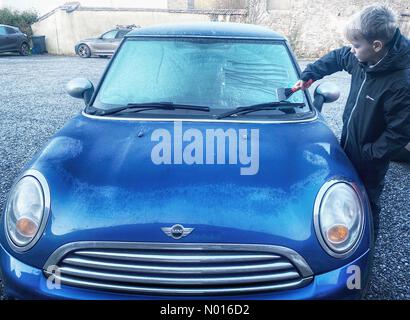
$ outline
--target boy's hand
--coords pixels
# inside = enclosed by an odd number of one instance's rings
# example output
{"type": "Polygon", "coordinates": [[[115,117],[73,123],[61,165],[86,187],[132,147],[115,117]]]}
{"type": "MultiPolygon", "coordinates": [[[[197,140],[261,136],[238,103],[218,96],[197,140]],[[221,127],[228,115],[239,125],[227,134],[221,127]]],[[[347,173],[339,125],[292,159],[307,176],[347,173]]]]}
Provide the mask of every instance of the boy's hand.
{"type": "Polygon", "coordinates": [[[299,80],[293,87],[293,89],[302,90],[302,91],[307,89],[312,85],[313,81],[314,80],[302,81],[304,80],[299,80]]]}

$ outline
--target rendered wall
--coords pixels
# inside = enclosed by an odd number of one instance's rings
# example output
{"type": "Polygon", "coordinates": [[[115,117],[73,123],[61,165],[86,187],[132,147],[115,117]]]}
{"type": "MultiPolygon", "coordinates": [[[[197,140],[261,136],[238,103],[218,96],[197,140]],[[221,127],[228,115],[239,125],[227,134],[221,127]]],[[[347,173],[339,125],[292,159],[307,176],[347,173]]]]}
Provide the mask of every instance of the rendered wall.
{"type": "Polygon", "coordinates": [[[167,0],[0,0],[0,7],[7,7],[18,10],[35,10],[41,15],[45,14],[50,11],[57,7],[62,5],[68,2],[73,2],[77,1],[81,3],[82,6],[90,7],[94,7],[129,8],[158,8],[167,9],[167,0]]]}
{"type": "Polygon", "coordinates": [[[57,10],[46,18],[36,23],[32,26],[35,35],[45,35],[47,51],[52,54],[75,55],[74,47],[77,42],[83,39],[98,36],[109,29],[113,28],[118,24],[125,25],[134,24],[142,26],[140,27],[156,24],[179,22],[201,22],[213,20],[232,21],[240,21],[241,15],[230,15],[202,13],[175,12],[164,10],[134,10],[136,11],[122,10],[111,11],[103,10],[91,10],[82,9],[69,13],[62,10],[57,10]]]}
{"type": "MultiPolygon", "coordinates": [[[[350,16],[366,5],[377,3],[379,1],[356,0],[247,0],[247,9],[220,9],[232,2],[232,0],[166,0],[168,9],[107,9],[103,10],[81,7],[74,12],[68,13],[62,10],[57,10],[44,19],[33,25],[33,29],[36,35],[45,35],[47,48],[50,53],[59,54],[74,54],[74,44],[82,39],[96,36],[112,28],[117,24],[135,24],[144,26],[162,23],[209,21],[209,20],[243,22],[263,25],[286,36],[293,47],[297,56],[301,58],[315,58],[323,55],[332,49],[339,47],[347,43],[343,37],[342,32],[343,26],[350,16]],[[189,10],[187,5],[193,5],[195,10],[189,10]]],[[[399,14],[400,26],[404,34],[410,37],[410,0],[389,0],[389,5],[399,14]]],[[[244,7],[244,0],[240,0],[240,7],[244,7]]]]}

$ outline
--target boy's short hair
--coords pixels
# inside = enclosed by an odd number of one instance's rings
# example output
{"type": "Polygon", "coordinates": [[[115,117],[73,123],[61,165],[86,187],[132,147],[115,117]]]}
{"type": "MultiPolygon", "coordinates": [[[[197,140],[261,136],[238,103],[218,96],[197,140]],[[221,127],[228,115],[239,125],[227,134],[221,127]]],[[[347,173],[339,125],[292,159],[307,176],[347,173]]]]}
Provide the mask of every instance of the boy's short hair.
{"type": "Polygon", "coordinates": [[[372,5],[364,8],[359,12],[353,16],[347,24],[344,30],[345,36],[348,40],[356,40],[364,39],[371,43],[376,40],[380,40],[385,44],[389,43],[392,39],[398,26],[397,17],[393,10],[385,5],[372,5]]]}

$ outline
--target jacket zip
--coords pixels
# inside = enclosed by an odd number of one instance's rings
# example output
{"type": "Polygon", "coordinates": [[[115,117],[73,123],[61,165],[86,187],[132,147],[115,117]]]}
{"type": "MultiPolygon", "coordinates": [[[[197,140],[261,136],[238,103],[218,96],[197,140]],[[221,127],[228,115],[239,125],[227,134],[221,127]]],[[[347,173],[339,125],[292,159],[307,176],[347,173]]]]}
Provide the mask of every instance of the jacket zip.
{"type": "Polygon", "coordinates": [[[362,90],[367,78],[367,73],[365,73],[365,77],[362,83],[358,93],[357,96],[355,104],[352,110],[347,123],[346,128],[346,138],[344,146],[344,150],[346,150],[347,142],[348,142],[349,132],[349,127],[352,116],[357,106],[362,90]]]}

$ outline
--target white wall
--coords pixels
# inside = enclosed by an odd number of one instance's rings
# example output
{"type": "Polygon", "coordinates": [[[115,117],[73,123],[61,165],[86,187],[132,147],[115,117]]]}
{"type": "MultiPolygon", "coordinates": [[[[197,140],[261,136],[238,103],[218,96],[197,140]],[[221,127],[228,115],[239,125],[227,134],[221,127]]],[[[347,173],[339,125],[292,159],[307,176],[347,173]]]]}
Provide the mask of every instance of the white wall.
{"type": "Polygon", "coordinates": [[[177,21],[182,22],[209,21],[210,17],[206,14],[195,14],[175,13],[148,11],[99,11],[95,12],[89,11],[75,11],[71,13],[67,13],[62,10],[57,10],[54,14],[32,25],[32,28],[35,35],[42,35],[46,36],[46,43],[47,51],[52,54],[75,55],[74,48],[76,43],[82,39],[98,36],[119,24],[134,24],[144,26],[155,24],[170,23],[177,21]]]}
{"type": "Polygon", "coordinates": [[[38,0],[0,0],[0,7],[6,7],[17,10],[33,10],[37,11],[40,15],[44,14],[52,10],[65,2],[64,0],[42,0],[44,1],[38,0]]]}
{"type": "MultiPolygon", "coordinates": [[[[97,7],[127,8],[158,8],[167,9],[167,0],[78,0],[82,6],[97,7]]],[[[25,10],[32,9],[37,11],[41,15],[45,14],[59,6],[67,2],[72,2],[76,0],[0,0],[0,8],[7,7],[18,10],[25,10]]]]}
{"type": "MultiPolygon", "coordinates": [[[[127,11],[113,10],[109,9],[96,11],[83,9],[74,11],[69,13],[63,10],[57,10],[51,15],[33,24],[32,27],[34,35],[45,35],[47,51],[52,54],[75,55],[74,46],[80,40],[101,35],[104,32],[118,25],[135,24],[142,27],[157,24],[181,22],[206,22],[211,20],[211,16],[207,13],[200,13],[194,14],[188,11],[182,12],[169,12],[166,10],[155,9],[149,10],[140,10],[136,9],[127,11]]],[[[237,13],[229,12],[229,13],[216,14],[217,21],[244,22],[246,16],[243,12],[237,13]]]]}

